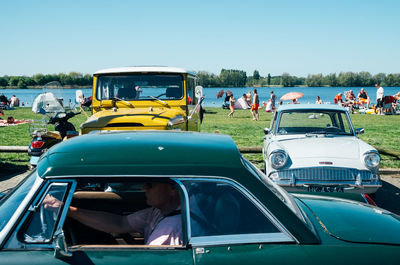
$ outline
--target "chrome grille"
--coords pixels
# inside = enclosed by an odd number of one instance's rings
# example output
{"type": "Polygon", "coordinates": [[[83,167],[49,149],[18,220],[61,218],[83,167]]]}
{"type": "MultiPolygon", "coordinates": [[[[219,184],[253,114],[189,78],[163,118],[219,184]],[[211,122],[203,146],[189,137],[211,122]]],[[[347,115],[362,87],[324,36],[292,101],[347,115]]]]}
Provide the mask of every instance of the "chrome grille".
{"type": "Polygon", "coordinates": [[[294,178],[297,181],[325,181],[329,182],[342,181],[354,181],[357,179],[357,175],[360,175],[361,180],[366,181],[372,181],[373,173],[367,170],[359,170],[351,168],[322,167],[314,167],[312,168],[304,168],[294,169],[288,170],[278,171],[280,181],[281,180],[290,180],[294,178]]]}

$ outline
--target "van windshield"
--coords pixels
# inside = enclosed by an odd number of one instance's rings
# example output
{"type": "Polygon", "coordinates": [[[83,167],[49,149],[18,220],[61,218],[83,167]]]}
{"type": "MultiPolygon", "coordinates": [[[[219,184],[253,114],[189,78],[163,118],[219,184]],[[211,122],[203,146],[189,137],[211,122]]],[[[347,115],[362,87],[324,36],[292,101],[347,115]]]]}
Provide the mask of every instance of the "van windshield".
{"type": "Polygon", "coordinates": [[[178,100],[184,97],[183,76],[176,74],[146,74],[138,73],[140,74],[118,75],[102,75],[98,77],[96,92],[96,98],[99,100],[104,100],[118,98],[124,100],[134,101],[141,100],[153,100],[157,99],[164,100],[178,100]]]}

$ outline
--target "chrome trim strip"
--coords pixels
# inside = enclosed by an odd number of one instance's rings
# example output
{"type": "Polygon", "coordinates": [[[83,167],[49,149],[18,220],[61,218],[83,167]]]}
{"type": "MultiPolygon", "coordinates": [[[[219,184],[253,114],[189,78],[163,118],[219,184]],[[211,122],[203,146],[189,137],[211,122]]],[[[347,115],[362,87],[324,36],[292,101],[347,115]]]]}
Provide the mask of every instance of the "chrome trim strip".
{"type": "MultiPolygon", "coordinates": [[[[231,179],[223,177],[203,177],[193,178],[183,177],[179,179],[182,181],[188,180],[203,181],[218,181],[227,183],[233,186],[255,205],[265,216],[267,218],[276,226],[278,230],[280,230],[283,235],[285,235],[286,241],[299,243],[299,242],[282,224],[262,203],[258,201],[258,199],[244,187],[235,181],[231,179]]],[[[241,235],[237,235],[241,240],[238,239],[234,242],[241,243],[253,243],[246,240],[250,240],[252,235],[258,235],[256,234],[246,234],[246,236],[241,235]]],[[[189,243],[193,244],[192,243],[193,238],[190,237],[189,243]]],[[[268,238],[269,233],[265,234],[261,234],[268,238]]],[[[188,211],[190,212],[189,206],[188,211]]],[[[275,234],[274,232],[270,234],[275,234]]],[[[268,242],[270,241],[265,241],[268,242]]]]}
{"type": "MultiPolygon", "coordinates": [[[[66,191],[69,193],[65,201],[63,209],[61,214],[60,214],[57,226],[54,231],[57,233],[57,231],[62,231],[64,224],[66,218],[69,210],[69,207],[72,201],[73,197],[77,184],[76,180],[66,180],[65,183],[71,183],[71,187],[66,191]]],[[[53,244],[55,250],[55,243],[53,240],[53,244]]]]}
{"type": "Polygon", "coordinates": [[[254,243],[294,243],[291,237],[283,233],[263,233],[259,234],[246,234],[230,235],[214,236],[210,236],[196,237],[191,240],[191,245],[194,247],[204,246],[223,245],[231,244],[254,243]]]}

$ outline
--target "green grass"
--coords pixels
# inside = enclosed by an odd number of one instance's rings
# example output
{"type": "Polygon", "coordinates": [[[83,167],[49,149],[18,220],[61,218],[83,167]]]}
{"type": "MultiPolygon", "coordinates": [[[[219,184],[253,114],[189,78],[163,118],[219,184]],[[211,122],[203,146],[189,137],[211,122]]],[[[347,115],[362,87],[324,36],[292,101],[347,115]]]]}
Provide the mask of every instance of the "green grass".
{"type": "MultiPolygon", "coordinates": [[[[238,146],[262,146],[264,134],[263,129],[269,127],[273,115],[264,111],[260,111],[260,121],[253,121],[249,110],[236,110],[232,119],[227,117],[229,111],[218,108],[207,108],[201,130],[203,132],[229,134],[238,146]]],[[[352,114],[351,117],[356,128],[364,128],[366,133],[361,135],[360,138],[373,146],[399,152],[400,150],[400,115],[396,116],[387,115],[387,116],[352,114]]],[[[29,124],[17,125],[19,126],[0,127],[0,145],[7,145],[28,146],[31,140],[28,128],[29,124]]],[[[29,155],[21,153],[0,153],[0,174],[3,175],[11,172],[24,170],[28,168],[29,155]]],[[[42,115],[33,113],[30,108],[19,108],[15,110],[5,110],[3,119],[12,116],[16,119],[42,119],[42,115]]],[[[394,157],[382,155],[381,168],[400,168],[400,161],[394,157]]],[[[262,169],[262,154],[245,154],[245,157],[252,161],[262,169]]],[[[82,114],[76,116],[70,120],[78,130],[80,124],[86,120],[86,116],[82,114]]],[[[51,131],[54,127],[50,126],[51,131]]]]}

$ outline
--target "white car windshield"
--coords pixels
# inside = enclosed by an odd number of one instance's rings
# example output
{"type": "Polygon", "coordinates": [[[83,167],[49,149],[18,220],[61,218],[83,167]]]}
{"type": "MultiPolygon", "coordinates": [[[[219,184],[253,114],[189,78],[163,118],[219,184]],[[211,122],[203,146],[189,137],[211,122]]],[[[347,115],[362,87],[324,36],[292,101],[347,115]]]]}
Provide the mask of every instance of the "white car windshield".
{"type": "Polygon", "coordinates": [[[325,110],[297,110],[295,111],[283,111],[280,116],[278,127],[276,131],[277,135],[306,134],[326,134],[349,135],[353,135],[353,129],[345,111],[325,110]]]}
{"type": "Polygon", "coordinates": [[[98,100],[119,99],[131,101],[144,100],[177,100],[182,99],[184,95],[183,84],[183,76],[178,74],[142,74],[119,75],[102,75],[98,77],[96,92],[96,97],[98,100]]]}

